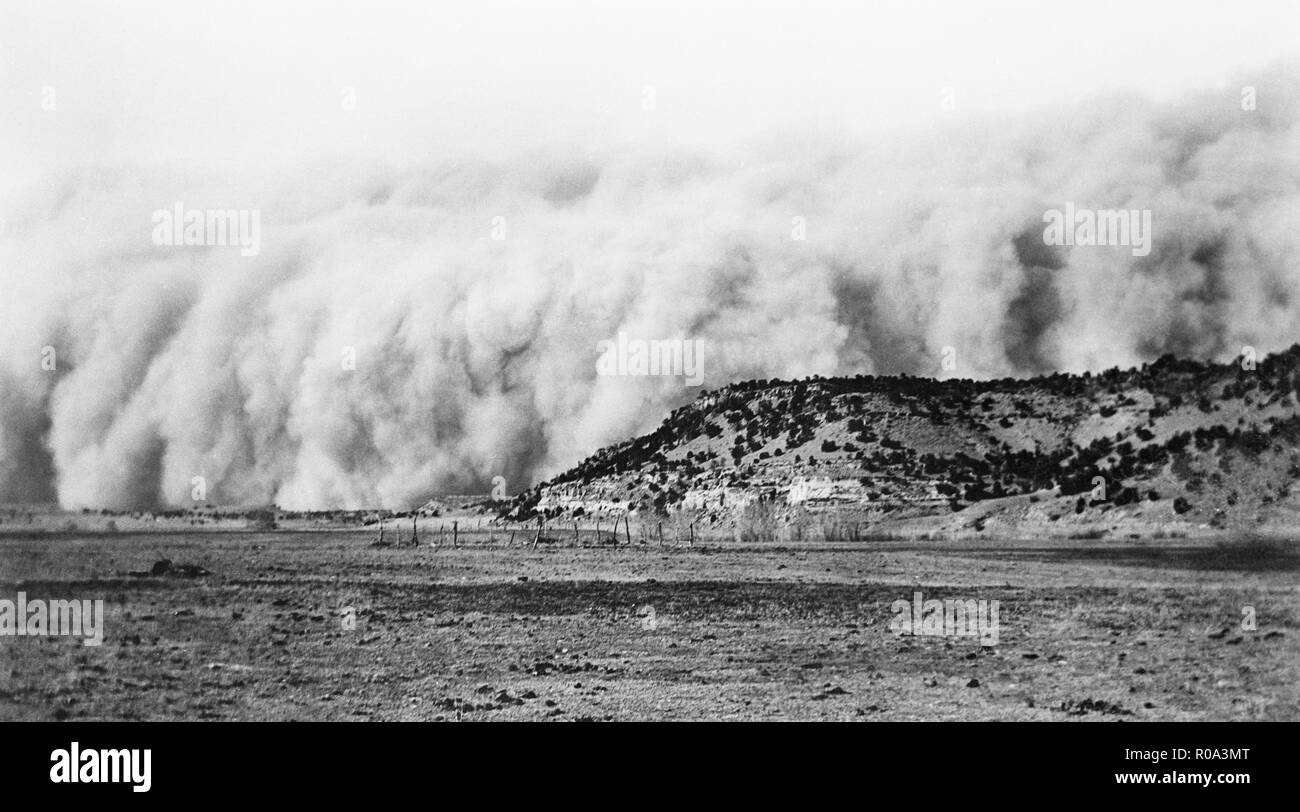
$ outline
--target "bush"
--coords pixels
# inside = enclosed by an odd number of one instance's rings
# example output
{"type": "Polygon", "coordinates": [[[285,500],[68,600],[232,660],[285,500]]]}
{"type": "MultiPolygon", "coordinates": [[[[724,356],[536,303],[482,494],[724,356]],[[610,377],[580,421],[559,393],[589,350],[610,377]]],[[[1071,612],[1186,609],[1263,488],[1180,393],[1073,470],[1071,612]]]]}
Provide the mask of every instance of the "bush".
{"type": "Polygon", "coordinates": [[[760,542],[774,542],[777,537],[777,524],[774,510],[770,504],[763,502],[755,502],[748,505],[740,512],[736,522],[736,537],[738,541],[743,543],[760,542]]]}
{"type": "Polygon", "coordinates": [[[249,515],[248,528],[259,531],[268,531],[277,529],[277,525],[275,512],[271,510],[262,510],[253,512],[249,515]]]}

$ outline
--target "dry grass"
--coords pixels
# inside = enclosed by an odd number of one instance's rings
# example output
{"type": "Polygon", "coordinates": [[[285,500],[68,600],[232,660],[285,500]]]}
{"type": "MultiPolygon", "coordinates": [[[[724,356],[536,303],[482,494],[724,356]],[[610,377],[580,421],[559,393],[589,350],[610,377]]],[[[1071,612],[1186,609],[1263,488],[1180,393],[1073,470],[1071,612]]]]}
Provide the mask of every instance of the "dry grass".
{"type": "Polygon", "coordinates": [[[66,639],[0,638],[0,719],[1290,719],[1300,718],[1300,607],[1292,570],[1258,568],[1280,550],[1250,540],[1226,554],[1213,545],[1027,542],[840,544],[729,541],[659,549],[656,545],[507,547],[478,528],[466,532],[462,548],[370,548],[371,533],[169,533],[0,539],[0,594],[106,599],[106,644],[92,649],[66,639]],[[917,590],[929,596],[999,600],[1002,606],[1000,643],[986,650],[973,641],[899,638],[890,633],[891,603],[917,590]],[[127,570],[146,570],[158,556],[212,570],[210,578],[126,577],[127,570]],[[1258,610],[1258,631],[1239,630],[1243,605],[1258,610]],[[356,630],[342,629],[339,612],[355,609],[356,630]]]}

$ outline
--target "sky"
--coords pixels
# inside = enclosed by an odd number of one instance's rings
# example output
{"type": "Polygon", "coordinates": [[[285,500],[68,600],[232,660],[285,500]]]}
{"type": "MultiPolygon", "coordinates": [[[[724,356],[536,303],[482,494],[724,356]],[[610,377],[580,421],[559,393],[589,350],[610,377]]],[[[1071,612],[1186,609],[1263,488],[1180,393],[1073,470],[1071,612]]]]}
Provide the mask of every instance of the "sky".
{"type": "Polygon", "coordinates": [[[497,160],[553,146],[598,152],[633,145],[717,145],[782,129],[809,127],[849,132],[915,127],[941,117],[1077,104],[1098,93],[1127,90],[1157,100],[1217,85],[1293,52],[1300,41],[1300,5],[1293,2],[978,2],[574,2],[243,2],[78,2],[5,0],[0,6],[0,173],[11,185],[79,165],[127,163],[212,171],[258,169],[339,156],[364,157],[406,166],[471,156],[497,160]],[[42,108],[51,88],[55,110],[42,108]]]}
{"type": "Polygon", "coordinates": [[[896,374],[984,378],[1131,367],[1164,355],[1227,361],[1249,346],[1266,355],[1300,339],[1300,2],[800,2],[510,3],[0,2],[0,500],[118,508],[191,504],[197,476],[213,503],[311,508],[414,507],[435,493],[485,493],[501,476],[511,493],[567,469],[598,449],[648,431],[703,390],[754,378],[896,374]],[[690,340],[704,349],[701,377],[600,374],[601,344],[624,334],[638,341],[690,340]],[[1061,207],[1150,214],[1145,247],[1048,243],[1042,218],[1061,207]],[[160,237],[155,225],[178,209],[238,212],[248,244],[160,237]]]}

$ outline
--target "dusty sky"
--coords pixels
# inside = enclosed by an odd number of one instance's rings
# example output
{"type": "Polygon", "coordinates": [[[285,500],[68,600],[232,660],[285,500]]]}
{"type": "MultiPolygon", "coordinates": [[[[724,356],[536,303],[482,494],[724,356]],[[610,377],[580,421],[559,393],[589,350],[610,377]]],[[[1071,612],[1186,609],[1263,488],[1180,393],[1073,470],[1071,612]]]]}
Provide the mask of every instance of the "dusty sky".
{"type": "Polygon", "coordinates": [[[213,503],[299,507],[412,507],[438,492],[486,492],[500,475],[511,493],[572,466],[598,448],[647,431],[699,392],[680,377],[597,375],[601,342],[617,336],[702,341],[706,389],[745,379],[895,373],[983,378],[1136,365],[1164,354],[1226,360],[1248,346],[1272,353],[1300,339],[1300,2],[1020,3],[459,3],[72,3],[0,1],[0,500],[115,508],[189,504],[194,476],[204,477],[213,503]],[[1119,246],[1044,247],[1043,212],[1066,204],[1151,212],[1150,253],[1119,246]],[[155,214],[181,205],[258,213],[259,251],[154,240],[155,214]],[[1257,106],[1242,106],[1243,84],[1258,85],[1257,106]]]}
{"type": "Polygon", "coordinates": [[[164,164],[202,170],[273,166],[320,156],[369,156],[400,164],[438,161],[469,154],[495,160],[542,146],[604,150],[640,143],[695,146],[807,123],[853,131],[907,126],[943,115],[943,87],[962,113],[1075,103],[1097,92],[1128,89],[1159,101],[1191,88],[1207,89],[1295,50],[1300,42],[1300,4],[1292,2],[984,2],[575,2],[241,2],[77,2],[5,0],[0,6],[0,173],[12,184],[83,163],[164,164]],[[54,88],[56,111],[42,110],[43,88],[54,88]],[[343,110],[345,88],[355,89],[355,110],[343,110]]]}

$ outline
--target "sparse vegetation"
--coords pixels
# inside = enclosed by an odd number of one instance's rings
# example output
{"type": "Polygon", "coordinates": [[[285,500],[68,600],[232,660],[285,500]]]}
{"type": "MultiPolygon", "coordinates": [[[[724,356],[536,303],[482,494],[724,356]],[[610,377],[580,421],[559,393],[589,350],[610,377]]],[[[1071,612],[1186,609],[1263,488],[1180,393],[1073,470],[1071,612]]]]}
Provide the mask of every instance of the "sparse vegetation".
{"type": "MultiPolygon", "coordinates": [[[[823,507],[867,511],[876,517],[955,514],[971,504],[1022,497],[1065,502],[1050,514],[1057,519],[1072,509],[1079,522],[1116,511],[1155,522],[1179,517],[1226,526],[1234,518],[1289,504],[1291,486],[1300,476],[1300,415],[1294,414],[1296,384],[1300,377],[1300,347],[1262,359],[1254,370],[1163,357],[1137,369],[988,381],[866,376],[742,382],[708,393],[674,411],[654,432],[599,451],[554,479],[517,496],[502,514],[517,519],[585,510],[702,510],[703,520],[762,537],[806,534],[797,511],[769,508],[775,528],[759,532],[738,508],[757,496],[796,508],[807,497],[823,507]],[[1230,482],[1246,472],[1259,486],[1244,489],[1230,482]],[[1173,508],[1140,513],[1167,498],[1173,508]],[[795,489],[798,481],[837,484],[795,489]],[[1100,476],[1105,493],[1094,493],[1100,476]]],[[[815,535],[840,537],[845,531],[831,529],[815,535]]]]}

